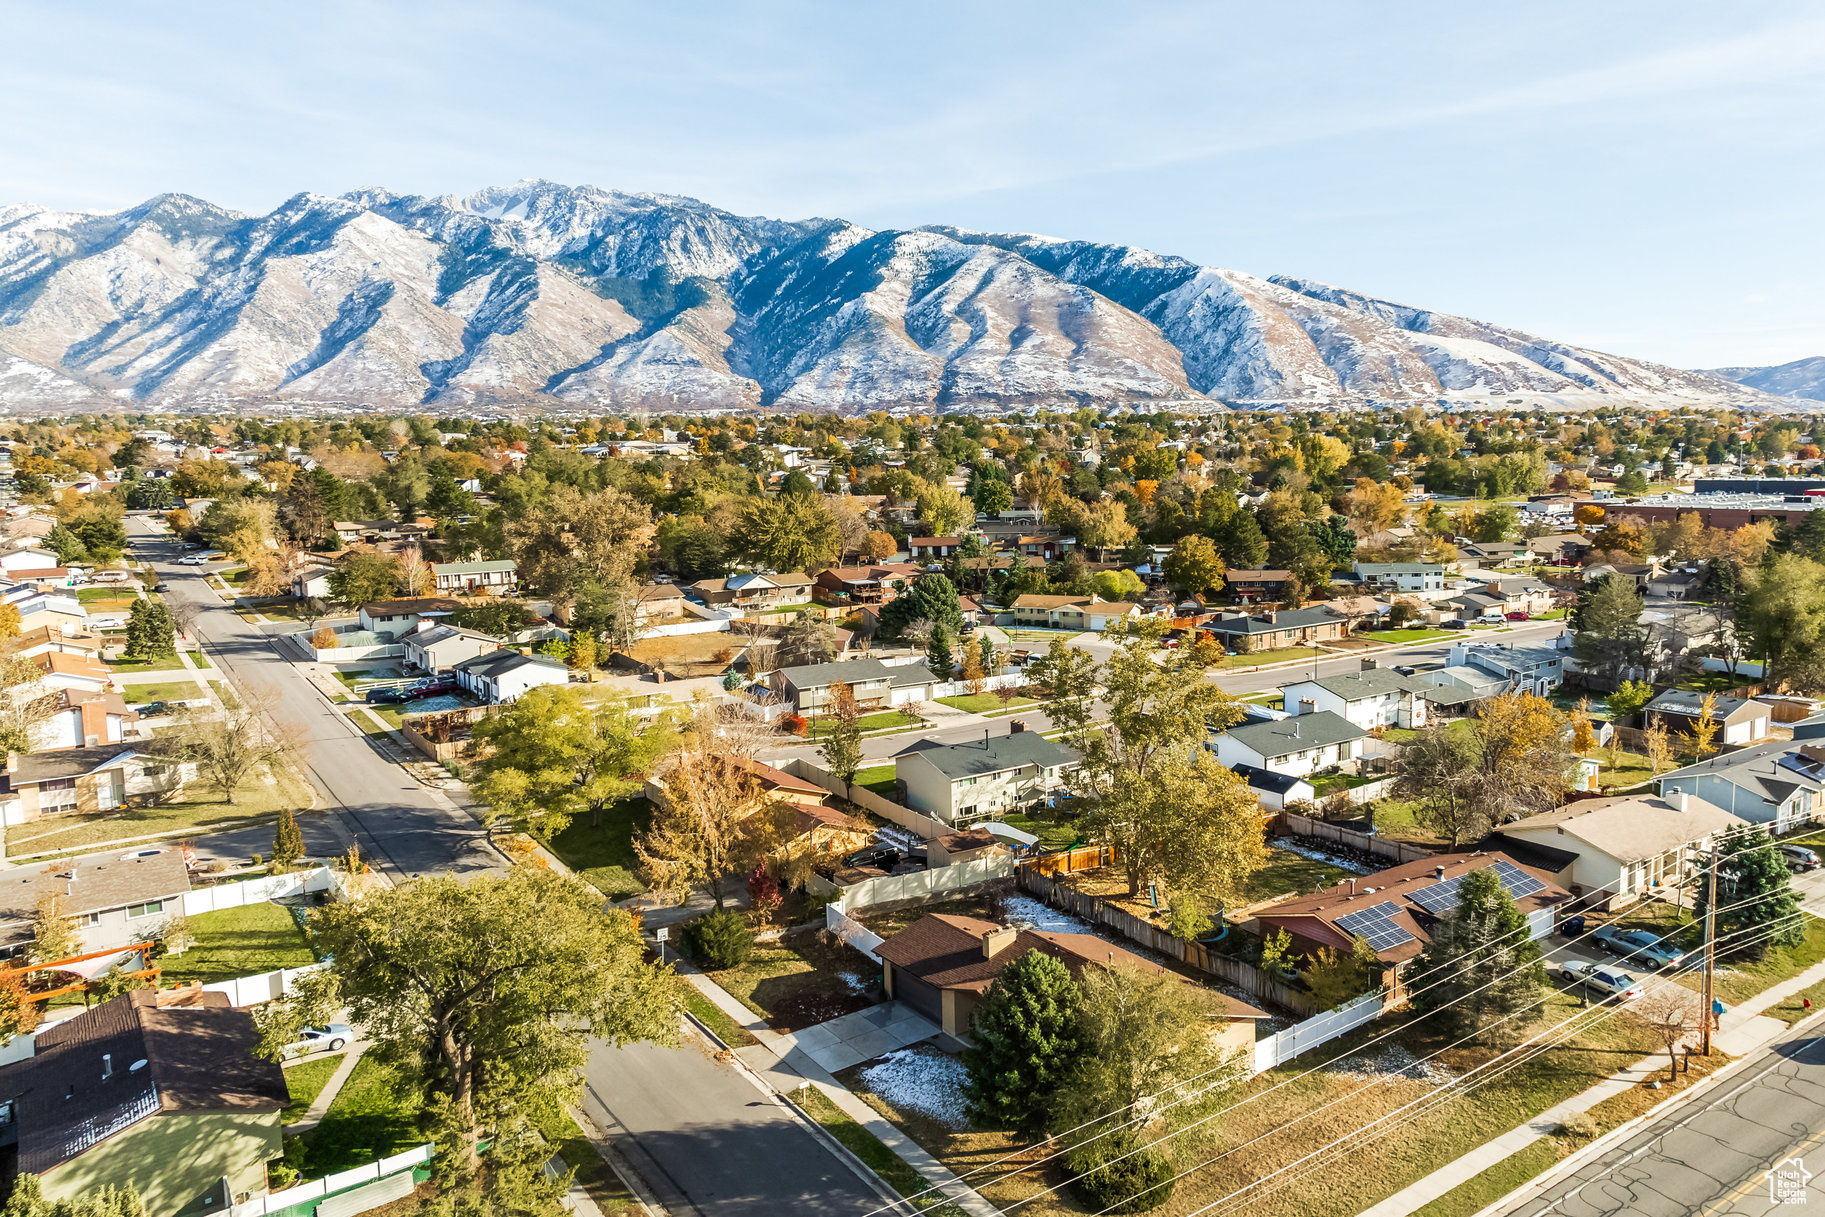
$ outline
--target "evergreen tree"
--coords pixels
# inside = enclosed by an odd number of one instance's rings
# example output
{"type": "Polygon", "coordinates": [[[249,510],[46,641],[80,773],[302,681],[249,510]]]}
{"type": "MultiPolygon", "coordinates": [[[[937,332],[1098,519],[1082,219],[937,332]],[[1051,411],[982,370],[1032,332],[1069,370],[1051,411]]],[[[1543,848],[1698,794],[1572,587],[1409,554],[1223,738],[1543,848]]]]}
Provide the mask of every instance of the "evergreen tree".
{"type": "Polygon", "coordinates": [[[1230,570],[1259,570],[1265,566],[1268,549],[1266,537],[1254,516],[1246,510],[1232,510],[1212,534],[1226,567],[1230,570]]]}
{"type": "Polygon", "coordinates": [[[961,607],[955,585],[941,573],[929,573],[921,576],[892,601],[882,608],[879,617],[881,633],[890,635],[897,634],[908,623],[915,620],[925,620],[956,633],[962,626],[961,607]]]}
{"type": "Polygon", "coordinates": [[[1008,964],[976,1008],[971,1044],[962,1057],[968,1076],[965,1088],[970,1118],[985,1126],[1035,1133],[1046,1125],[1052,1094],[1076,1062],[1080,1049],[1078,1034],[1082,994],[1063,963],[1038,951],[1031,951],[1008,964]]]}
{"type": "Polygon", "coordinates": [[[1421,1011],[1435,1013],[1457,1033],[1478,1033],[1493,1020],[1522,1009],[1538,1000],[1545,980],[1540,947],[1528,936],[1526,919],[1491,868],[1486,867],[1466,874],[1458,888],[1459,904],[1439,924],[1421,958],[1418,971],[1434,979],[1413,997],[1421,1011]]]}
{"type": "Polygon", "coordinates": [[[1574,641],[1577,653],[1586,670],[1598,674],[1613,688],[1631,669],[1645,668],[1647,635],[1640,622],[1644,601],[1632,578],[1621,574],[1610,574],[1584,593],[1574,613],[1574,641]]]}
{"type": "MultiPolygon", "coordinates": [[[[1719,953],[1758,959],[1768,946],[1792,946],[1804,938],[1804,927],[1786,863],[1768,835],[1758,831],[1734,834],[1720,844],[1718,861],[1716,933],[1724,941],[1719,953]],[[1733,945],[1727,936],[1736,934],[1741,945],[1733,945]]],[[[1702,924],[1709,901],[1709,876],[1700,871],[1694,903],[1694,916],[1702,924]]]]}
{"type": "Polygon", "coordinates": [[[296,865],[304,857],[304,844],[301,832],[291,809],[285,809],[276,827],[271,857],[274,872],[282,872],[296,865]]]}
{"type": "Polygon", "coordinates": [[[934,630],[927,649],[928,667],[935,678],[942,681],[951,680],[953,662],[950,631],[945,628],[939,627],[934,630]]]}

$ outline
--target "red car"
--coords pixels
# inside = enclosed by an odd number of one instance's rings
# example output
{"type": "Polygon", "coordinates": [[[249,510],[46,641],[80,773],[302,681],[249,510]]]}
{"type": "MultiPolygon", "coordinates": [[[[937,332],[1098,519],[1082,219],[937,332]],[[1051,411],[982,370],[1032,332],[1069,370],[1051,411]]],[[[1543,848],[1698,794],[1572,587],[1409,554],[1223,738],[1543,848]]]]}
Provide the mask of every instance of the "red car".
{"type": "Polygon", "coordinates": [[[1511,612],[1506,614],[1507,621],[1525,621],[1529,619],[1529,615],[1524,612],[1511,612]]]}

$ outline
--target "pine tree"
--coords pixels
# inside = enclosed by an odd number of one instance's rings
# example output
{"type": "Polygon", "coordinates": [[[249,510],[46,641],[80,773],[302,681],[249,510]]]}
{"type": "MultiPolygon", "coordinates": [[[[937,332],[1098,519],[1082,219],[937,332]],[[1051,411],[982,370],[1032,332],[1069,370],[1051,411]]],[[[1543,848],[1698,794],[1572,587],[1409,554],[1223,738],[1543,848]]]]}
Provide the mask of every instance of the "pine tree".
{"type": "Polygon", "coordinates": [[[951,636],[947,629],[941,627],[934,630],[927,649],[928,667],[935,678],[941,681],[951,680],[953,662],[951,647],[951,636]]]}
{"type": "Polygon", "coordinates": [[[1457,1033],[1479,1033],[1493,1020],[1515,1012],[1538,1000],[1544,983],[1540,946],[1529,937],[1526,919],[1491,868],[1486,867],[1466,874],[1458,888],[1459,904],[1439,924],[1417,970],[1437,980],[1415,994],[1415,1004],[1424,1012],[1435,1013],[1457,1033]]]}
{"type": "Polygon", "coordinates": [[[986,1126],[1037,1132],[1048,1122],[1050,1096],[1075,1063],[1080,1051],[1078,1032],[1082,995],[1063,963],[1035,950],[1009,963],[978,1005],[972,1030],[973,1045],[962,1056],[968,1078],[965,1088],[971,1118],[986,1126]]]}
{"type": "Polygon", "coordinates": [[[304,857],[304,844],[301,831],[291,810],[287,809],[282,812],[275,831],[272,853],[272,867],[275,872],[282,872],[296,865],[304,857]]]}
{"type": "MultiPolygon", "coordinates": [[[[1791,946],[1801,941],[1805,933],[1790,873],[1782,856],[1773,846],[1773,840],[1761,831],[1734,834],[1721,844],[1717,882],[1716,934],[1724,943],[1720,952],[1758,959],[1768,946],[1791,946]],[[1743,945],[1730,945],[1732,933],[1743,945]]],[[[1702,923],[1709,900],[1708,874],[1700,873],[1694,903],[1694,917],[1702,923]]]]}

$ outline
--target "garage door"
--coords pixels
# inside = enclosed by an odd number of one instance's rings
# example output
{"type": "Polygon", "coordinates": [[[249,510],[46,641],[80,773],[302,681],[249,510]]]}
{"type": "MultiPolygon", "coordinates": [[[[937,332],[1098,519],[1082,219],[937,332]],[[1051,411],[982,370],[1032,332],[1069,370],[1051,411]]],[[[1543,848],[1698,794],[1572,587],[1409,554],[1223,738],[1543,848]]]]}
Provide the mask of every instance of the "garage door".
{"type": "Polygon", "coordinates": [[[894,997],[935,1022],[942,1024],[942,998],[940,990],[929,983],[897,969],[894,975],[894,997]]]}

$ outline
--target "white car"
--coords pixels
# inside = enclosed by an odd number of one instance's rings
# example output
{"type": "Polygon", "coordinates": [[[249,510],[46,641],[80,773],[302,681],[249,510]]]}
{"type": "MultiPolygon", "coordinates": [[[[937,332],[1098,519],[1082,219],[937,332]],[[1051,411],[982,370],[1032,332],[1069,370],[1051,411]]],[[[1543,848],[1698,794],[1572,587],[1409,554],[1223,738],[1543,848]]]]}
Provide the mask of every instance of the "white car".
{"type": "Polygon", "coordinates": [[[201,566],[209,564],[209,559],[199,554],[192,554],[180,558],[176,560],[176,564],[190,566],[201,566]]]}
{"type": "Polygon", "coordinates": [[[1599,992],[1605,998],[1616,998],[1627,1001],[1640,996],[1643,990],[1639,980],[1626,970],[1609,964],[1567,960],[1559,966],[1560,973],[1568,985],[1584,985],[1599,992]]]}
{"type": "Polygon", "coordinates": [[[289,1056],[297,1056],[319,1051],[341,1051],[356,1038],[352,1028],[345,1023],[331,1023],[324,1026],[304,1028],[298,1039],[284,1048],[284,1053],[289,1056]]]}

